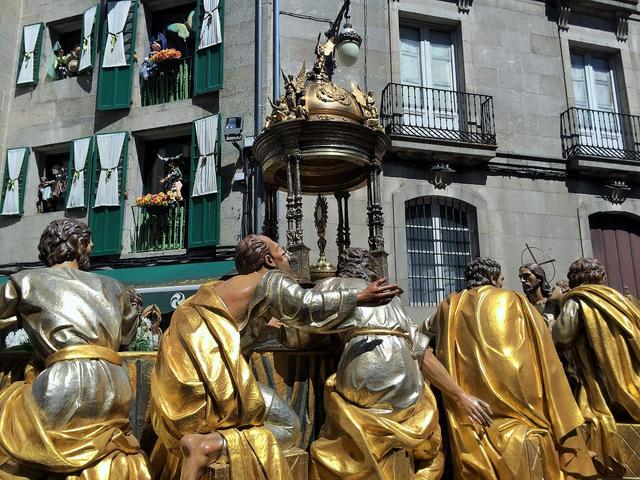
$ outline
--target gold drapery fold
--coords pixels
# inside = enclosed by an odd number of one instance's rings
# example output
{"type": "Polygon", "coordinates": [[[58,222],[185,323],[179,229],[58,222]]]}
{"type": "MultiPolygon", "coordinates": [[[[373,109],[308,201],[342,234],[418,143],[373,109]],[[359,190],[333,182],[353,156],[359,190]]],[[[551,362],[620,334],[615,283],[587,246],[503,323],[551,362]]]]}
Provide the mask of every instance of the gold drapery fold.
{"type": "Polygon", "coordinates": [[[454,465],[458,478],[534,480],[527,459],[528,443],[539,451],[538,458],[546,478],[559,479],[588,477],[596,473],[582,439],[574,432],[584,421],[573,397],[545,322],[523,295],[491,286],[485,286],[453,294],[439,305],[434,319],[437,333],[437,356],[463,390],[488,402],[494,413],[491,428],[478,429],[445,398],[454,465]]]}
{"type": "Polygon", "coordinates": [[[622,459],[616,433],[616,421],[614,412],[624,417],[620,420],[640,422],[640,309],[637,302],[604,285],[582,285],[571,290],[564,298],[565,302],[570,299],[578,303],[583,335],[579,335],[575,342],[567,348],[576,368],[578,384],[575,395],[587,423],[586,428],[589,447],[597,453],[596,459],[607,471],[621,472],[622,459]]]}
{"type": "Polygon", "coordinates": [[[410,408],[399,411],[384,411],[359,407],[344,399],[335,389],[335,374],[326,381],[324,394],[327,417],[319,438],[311,444],[312,478],[319,480],[345,479],[350,480],[389,480],[397,478],[415,478],[425,480],[435,480],[441,477],[444,466],[444,458],[441,449],[441,438],[436,403],[433,394],[427,384],[416,403],[410,408]],[[418,473],[414,472],[414,460],[418,468],[418,473]]]}
{"type": "Polygon", "coordinates": [[[0,393],[0,463],[3,467],[0,478],[4,479],[23,478],[21,475],[24,470],[36,472],[66,474],[68,480],[123,480],[150,479],[145,456],[141,453],[137,439],[130,433],[130,424],[128,418],[116,418],[66,429],[55,430],[47,429],[42,422],[41,415],[32,395],[30,383],[17,382],[12,384],[0,393]],[[19,468],[11,469],[15,458],[19,463],[19,468]],[[15,469],[16,475],[8,473],[15,469]]]}
{"type": "MultiPolygon", "coordinates": [[[[163,479],[179,479],[181,455],[180,440],[187,433],[210,433],[216,431],[231,439],[228,446],[230,460],[243,453],[254,451],[244,462],[250,461],[256,471],[263,471],[267,480],[288,479],[290,474],[285,460],[270,431],[262,426],[265,414],[265,404],[257,382],[240,349],[240,336],[236,323],[214,291],[217,281],[202,286],[197,293],[182,304],[173,315],[171,324],[163,336],[151,380],[151,418],[155,430],[164,447],[156,445],[151,460],[156,476],[163,479]],[[164,464],[169,464],[169,475],[155,469],[164,464]]],[[[232,467],[232,478],[246,478],[241,476],[236,477],[232,467]]]]}

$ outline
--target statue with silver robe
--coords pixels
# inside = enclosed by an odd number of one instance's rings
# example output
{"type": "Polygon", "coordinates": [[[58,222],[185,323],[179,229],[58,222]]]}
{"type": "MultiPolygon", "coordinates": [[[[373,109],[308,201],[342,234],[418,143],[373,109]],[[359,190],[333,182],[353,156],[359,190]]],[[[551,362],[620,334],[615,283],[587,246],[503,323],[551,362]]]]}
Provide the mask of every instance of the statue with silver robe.
{"type": "Polygon", "coordinates": [[[52,475],[69,480],[140,480],[151,479],[145,457],[131,431],[129,416],[132,393],[128,376],[120,366],[121,361],[117,351],[133,341],[137,324],[137,314],[123,285],[113,279],[88,272],[92,245],[89,230],[85,224],[71,219],[52,221],[42,235],[39,246],[40,259],[48,268],[24,271],[10,276],[8,282],[0,288],[0,320],[16,316],[20,325],[26,330],[35,354],[35,367],[24,382],[15,382],[0,392],[0,479],[45,479],[52,475]]]}
{"type": "MultiPolygon", "coordinates": [[[[436,480],[441,478],[445,466],[436,400],[423,375],[453,400],[476,424],[489,426],[491,411],[485,403],[463,392],[427,348],[428,337],[419,331],[402,308],[400,299],[396,297],[386,305],[374,307],[357,307],[353,315],[337,325],[347,341],[336,372],[326,381],[324,393],[327,416],[318,439],[311,444],[312,476],[315,480],[360,479],[377,480],[407,479],[436,480]]],[[[321,291],[330,291],[341,288],[360,289],[376,278],[376,261],[369,251],[358,248],[349,248],[340,255],[337,270],[337,277],[323,280],[314,289],[321,291]]]]}

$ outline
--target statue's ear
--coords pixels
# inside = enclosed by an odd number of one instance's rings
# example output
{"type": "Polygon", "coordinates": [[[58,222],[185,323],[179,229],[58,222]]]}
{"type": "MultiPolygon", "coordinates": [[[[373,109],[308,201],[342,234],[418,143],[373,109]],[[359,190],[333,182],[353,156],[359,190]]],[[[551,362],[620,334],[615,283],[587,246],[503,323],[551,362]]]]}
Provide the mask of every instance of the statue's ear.
{"type": "Polygon", "coordinates": [[[277,264],[271,254],[267,254],[264,258],[264,266],[269,269],[273,269],[277,268],[277,264]]]}

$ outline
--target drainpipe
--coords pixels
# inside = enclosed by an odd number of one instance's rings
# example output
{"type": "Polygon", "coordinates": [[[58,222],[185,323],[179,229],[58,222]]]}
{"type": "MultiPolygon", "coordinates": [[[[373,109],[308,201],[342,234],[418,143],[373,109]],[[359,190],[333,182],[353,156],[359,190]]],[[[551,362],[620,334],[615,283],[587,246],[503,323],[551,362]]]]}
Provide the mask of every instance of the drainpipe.
{"type": "MultiPolygon", "coordinates": [[[[262,128],[262,122],[264,115],[263,80],[263,14],[263,4],[262,0],[256,0],[255,25],[255,94],[254,117],[254,138],[258,136],[262,128]]],[[[255,170],[255,179],[253,195],[253,229],[255,234],[261,231],[261,226],[260,222],[261,216],[261,198],[263,190],[261,171],[259,167],[253,166],[255,170]]]]}
{"type": "MultiPolygon", "coordinates": [[[[280,82],[281,63],[280,52],[280,0],[273,0],[273,91],[272,95],[274,100],[280,96],[281,83],[280,82]]],[[[275,197],[274,212],[275,231],[278,232],[279,195],[276,193],[275,197]]]]}

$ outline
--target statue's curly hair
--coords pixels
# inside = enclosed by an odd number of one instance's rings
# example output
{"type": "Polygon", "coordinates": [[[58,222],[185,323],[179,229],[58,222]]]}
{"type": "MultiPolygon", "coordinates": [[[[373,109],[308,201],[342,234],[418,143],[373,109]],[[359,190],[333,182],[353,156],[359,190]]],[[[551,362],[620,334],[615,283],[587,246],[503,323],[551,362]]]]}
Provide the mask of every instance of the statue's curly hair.
{"type": "Polygon", "coordinates": [[[248,274],[259,271],[264,265],[266,257],[270,253],[268,245],[259,235],[251,234],[241,240],[236,247],[236,251],[234,259],[237,270],[239,274],[248,274]]]}
{"type": "Polygon", "coordinates": [[[557,287],[561,289],[562,293],[567,293],[570,289],[569,282],[566,280],[560,280],[555,283],[556,288],[557,287]]]}
{"type": "Polygon", "coordinates": [[[477,257],[465,266],[465,288],[469,289],[492,284],[492,280],[499,276],[501,272],[501,265],[493,259],[486,257],[477,257]]]}
{"type": "Polygon", "coordinates": [[[376,260],[368,250],[360,248],[347,248],[339,255],[336,273],[336,277],[351,278],[360,278],[365,280],[371,282],[377,279],[376,266],[376,260]]]}
{"type": "Polygon", "coordinates": [[[38,245],[39,255],[39,260],[49,267],[69,261],[77,260],[81,270],[88,271],[90,267],[89,256],[82,251],[90,245],[91,237],[91,232],[86,224],[74,219],[59,219],[49,223],[42,234],[38,245]]]}
{"type": "Polygon", "coordinates": [[[535,263],[526,263],[519,268],[526,268],[537,277],[540,282],[541,293],[544,297],[548,297],[551,293],[552,287],[547,280],[545,271],[539,264],[535,263]]]}
{"type": "Polygon", "coordinates": [[[570,288],[573,288],[585,284],[600,284],[606,279],[606,272],[604,267],[598,259],[594,258],[581,258],[571,263],[567,276],[570,288]]]}

